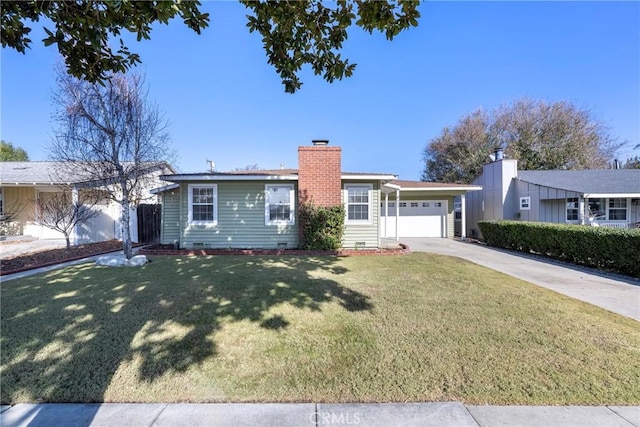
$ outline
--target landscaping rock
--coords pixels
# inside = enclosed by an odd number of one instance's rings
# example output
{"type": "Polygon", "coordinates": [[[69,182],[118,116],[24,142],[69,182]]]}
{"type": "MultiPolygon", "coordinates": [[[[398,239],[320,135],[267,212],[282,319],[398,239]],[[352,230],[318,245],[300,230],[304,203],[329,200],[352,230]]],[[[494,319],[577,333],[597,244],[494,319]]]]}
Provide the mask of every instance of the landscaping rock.
{"type": "Polygon", "coordinates": [[[119,267],[123,266],[128,267],[136,267],[141,266],[147,263],[149,261],[145,255],[139,255],[135,256],[128,260],[126,258],[123,254],[113,254],[99,257],[96,261],[96,265],[102,266],[115,267],[119,267]]]}

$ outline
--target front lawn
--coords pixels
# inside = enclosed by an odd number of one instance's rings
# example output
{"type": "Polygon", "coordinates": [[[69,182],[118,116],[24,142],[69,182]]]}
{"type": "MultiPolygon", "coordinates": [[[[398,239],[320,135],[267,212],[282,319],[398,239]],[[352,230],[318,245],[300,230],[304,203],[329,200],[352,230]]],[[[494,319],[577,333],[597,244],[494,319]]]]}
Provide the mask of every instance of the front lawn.
{"type": "Polygon", "coordinates": [[[640,323],[459,259],[426,254],[403,256],[313,257],[158,257],[144,268],[120,269],[82,265],[2,284],[0,292],[1,324],[1,403],[46,401],[65,402],[195,402],[240,401],[387,402],[460,400],[472,404],[640,404],[640,323]]]}

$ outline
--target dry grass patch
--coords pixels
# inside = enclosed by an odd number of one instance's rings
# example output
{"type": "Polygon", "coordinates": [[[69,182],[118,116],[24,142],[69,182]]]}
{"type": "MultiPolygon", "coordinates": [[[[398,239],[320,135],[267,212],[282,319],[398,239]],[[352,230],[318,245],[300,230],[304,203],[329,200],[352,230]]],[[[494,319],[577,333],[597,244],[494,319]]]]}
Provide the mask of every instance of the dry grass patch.
{"type": "Polygon", "coordinates": [[[637,322],[456,258],[423,254],[398,257],[208,257],[160,258],[140,269],[113,269],[84,265],[2,284],[1,296],[1,403],[36,401],[200,402],[211,401],[307,401],[326,402],[431,401],[458,400],[475,404],[640,404],[640,326],[637,322]]]}

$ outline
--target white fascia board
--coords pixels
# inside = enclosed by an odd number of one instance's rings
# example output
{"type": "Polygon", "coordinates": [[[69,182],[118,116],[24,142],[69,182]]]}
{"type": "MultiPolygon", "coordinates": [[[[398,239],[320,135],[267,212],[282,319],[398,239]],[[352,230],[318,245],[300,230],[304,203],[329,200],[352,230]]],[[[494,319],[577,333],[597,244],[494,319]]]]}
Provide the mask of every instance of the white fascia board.
{"type": "Polygon", "coordinates": [[[388,180],[393,180],[397,179],[397,176],[393,175],[341,175],[341,179],[345,181],[362,180],[381,180],[379,181],[388,180]]]}
{"type": "Polygon", "coordinates": [[[469,191],[477,191],[482,190],[482,186],[469,186],[467,187],[448,187],[414,188],[401,188],[400,190],[403,192],[412,192],[425,191],[429,192],[448,191],[466,192],[469,191]]]}
{"type": "Polygon", "coordinates": [[[591,193],[586,193],[582,196],[585,198],[640,198],[640,193],[595,193],[589,194],[591,193]]]}
{"type": "Polygon", "coordinates": [[[156,188],[150,190],[148,191],[152,194],[158,194],[167,191],[179,188],[179,184],[171,184],[162,187],[156,188]]]}
{"type": "Polygon", "coordinates": [[[65,186],[69,186],[73,185],[77,187],[78,183],[72,182],[31,182],[27,183],[23,182],[15,182],[17,183],[9,182],[0,182],[0,187],[44,187],[65,186]]]}
{"type": "Polygon", "coordinates": [[[383,185],[383,186],[391,189],[395,191],[396,190],[401,190],[401,187],[399,185],[388,183],[387,183],[383,185]]]}
{"type": "Polygon", "coordinates": [[[230,175],[217,175],[213,176],[209,175],[174,175],[170,176],[165,176],[161,177],[163,180],[172,182],[179,181],[263,181],[267,180],[280,181],[298,181],[298,175],[250,175],[252,176],[240,175],[236,176],[230,175]]]}

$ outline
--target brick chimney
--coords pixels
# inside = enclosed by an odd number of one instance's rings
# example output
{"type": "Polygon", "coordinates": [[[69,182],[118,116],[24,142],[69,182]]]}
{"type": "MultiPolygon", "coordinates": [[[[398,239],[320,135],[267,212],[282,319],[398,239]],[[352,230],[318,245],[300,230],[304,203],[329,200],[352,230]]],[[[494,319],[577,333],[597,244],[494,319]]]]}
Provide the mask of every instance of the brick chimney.
{"type": "Polygon", "coordinates": [[[341,189],[341,147],[328,147],[329,140],[312,140],[313,146],[302,146],[298,147],[298,185],[299,199],[301,203],[310,202],[318,206],[334,206],[342,204],[341,189]]]}

